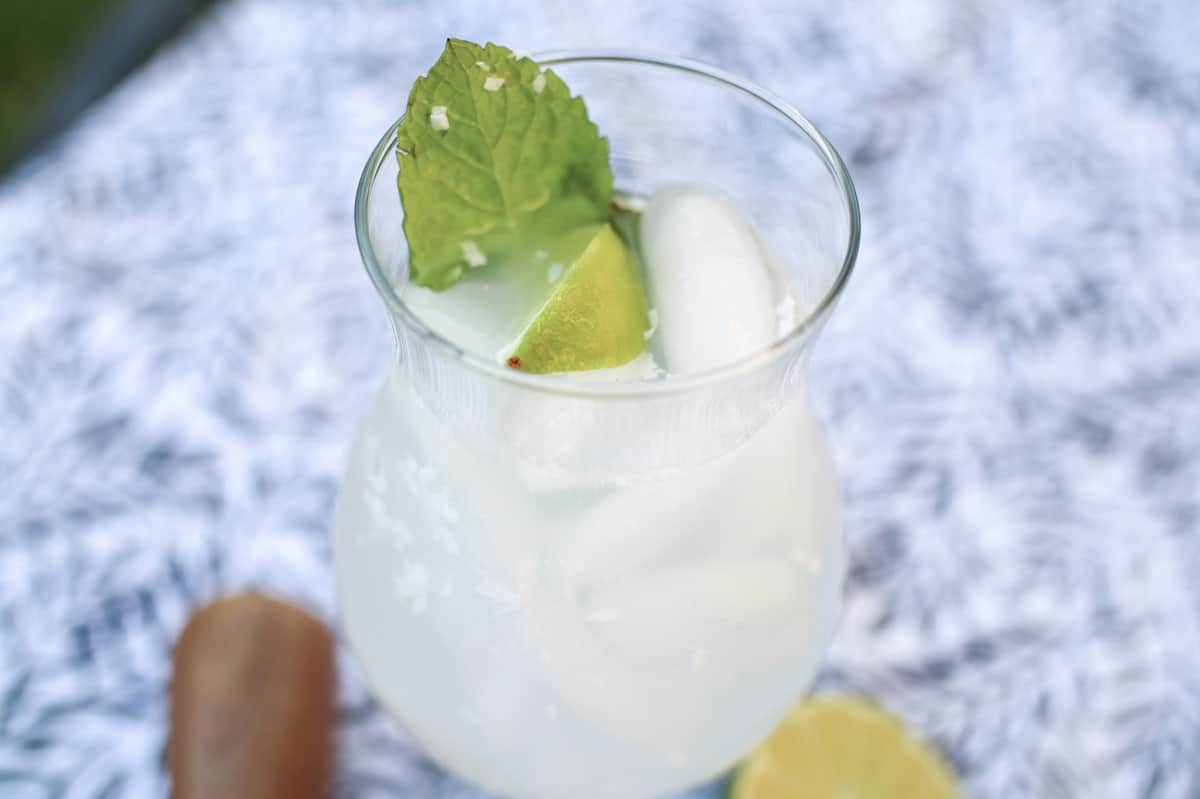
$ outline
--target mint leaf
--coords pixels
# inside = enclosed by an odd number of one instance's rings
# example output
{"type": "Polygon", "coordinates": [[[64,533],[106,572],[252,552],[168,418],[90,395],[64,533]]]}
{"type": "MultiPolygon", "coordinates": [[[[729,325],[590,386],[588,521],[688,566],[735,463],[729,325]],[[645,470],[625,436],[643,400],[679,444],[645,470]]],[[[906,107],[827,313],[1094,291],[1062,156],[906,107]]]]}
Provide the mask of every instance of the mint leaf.
{"type": "Polygon", "coordinates": [[[413,282],[440,291],[456,283],[470,267],[482,267],[578,226],[607,220],[613,180],[608,163],[608,144],[588,118],[585,106],[554,73],[493,43],[484,47],[451,38],[429,73],[415,81],[398,135],[399,185],[413,282]]]}

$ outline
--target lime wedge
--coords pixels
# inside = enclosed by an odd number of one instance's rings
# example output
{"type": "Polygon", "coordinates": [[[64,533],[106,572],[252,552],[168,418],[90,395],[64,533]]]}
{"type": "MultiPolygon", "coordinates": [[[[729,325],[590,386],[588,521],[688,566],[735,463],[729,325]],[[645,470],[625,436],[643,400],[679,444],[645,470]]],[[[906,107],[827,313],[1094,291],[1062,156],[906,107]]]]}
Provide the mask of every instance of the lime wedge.
{"type": "Polygon", "coordinates": [[[645,333],[650,327],[646,295],[638,268],[628,247],[607,223],[575,229],[554,250],[570,254],[571,262],[558,274],[552,292],[517,339],[517,343],[506,360],[510,367],[533,373],[572,372],[616,367],[628,363],[647,349],[645,333]]]}
{"type": "Polygon", "coordinates": [[[801,702],[768,739],[745,760],[736,773],[729,792],[730,799],[936,799],[959,799],[955,776],[938,753],[906,730],[902,723],[867,701],[850,698],[821,698],[801,702]]]}

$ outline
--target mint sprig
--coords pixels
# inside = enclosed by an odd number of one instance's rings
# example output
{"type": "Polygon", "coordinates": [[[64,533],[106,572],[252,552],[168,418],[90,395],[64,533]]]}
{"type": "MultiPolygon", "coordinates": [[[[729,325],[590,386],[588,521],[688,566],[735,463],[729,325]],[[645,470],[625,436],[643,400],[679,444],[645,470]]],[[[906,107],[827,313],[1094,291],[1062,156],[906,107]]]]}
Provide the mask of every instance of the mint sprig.
{"type": "Polygon", "coordinates": [[[504,47],[449,39],[443,52],[428,74],[415,80],[398,134],[399,182],[412,279],[418,285],[442,291],[457,282],[470,268],[482,268],[581,225],[607,221],[612,191],[607,142],[588,118],[582,99],[572,96],[559,76],[504,47]]]}

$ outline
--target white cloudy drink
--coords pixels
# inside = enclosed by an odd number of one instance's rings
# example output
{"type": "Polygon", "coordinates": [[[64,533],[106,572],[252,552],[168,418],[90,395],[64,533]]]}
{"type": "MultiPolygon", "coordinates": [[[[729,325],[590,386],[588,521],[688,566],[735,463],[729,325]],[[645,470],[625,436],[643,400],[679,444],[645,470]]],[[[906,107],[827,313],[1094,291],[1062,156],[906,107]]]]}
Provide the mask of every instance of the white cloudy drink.
{"type": "MultiPolygon", "coordinates": [[[[429,81],[414,88],[408,133],[398,133],[408,249],[375,261],[394,238],[390,219],[362,206],[388,183],[379,147],[360,190],[360,230],[368,230],[364,258],[395,315],[399,357],[355,439],[333,521],[339,607],[346,635],[376,697],[438,762],[495,792],[520,799],[659,797],[716,775],[762,739],[810,684],[837,620],[844,567],[837,482],[828,446],[808,403],[803,369],[832,284],[813,277],[797,289],[787,254],[772,250],[744,208],[718,188],[672,180],[646,187],[611,220],[577,222],[597,191],[607,216],[611,178],[589,185],[580,170],[606,169],[607,145],[569,169],[558,209],[536,210],[536,191],[514,206],[509,182],[493,203],[471,147],[488,145],[497,162],[521,148],[505,149],[503,136],[471,140],[464,131],[492,124],[485,110],[505,91],[518,116],[554,93],[568,97],[557,76],[519,64],[496,68],[505,51],[452,43],[429,81]],[[475,121],[437,94],[449,79],[462,80],[485,106],[475,121]],[[436,172],[430,165],[463,170],[452,192],[410,184],[436,172]],[[423,205],[461,201],[471,207],[420,217],[423,205]]],[[[581,122],[576,137],[597,135],[581,122]]]]}
{"type": "MultiPolygon", "coordinates": [[[[757,740],[809,681],[836,619],[842,562],[835,478],[822,434],[800,395],[742,444],[710,461],[667,474],[549,483],[438,419],[396,374],[381,392],[359,436],[343,487],[335,526],[338,578],[345,627],[377,694],[439,760],[508,794],[523,797],[653,796],[722,769],[757,740]]],[[[642,226],[649,278],[668,381],[673,362],[697,371],[748,355],[778,334],[774,280],[751,232],[723,198],[710,192],[673,189],[651,199],[642,226]],[[704,298],[720,298],[724,325],[704,324],[704,298]]],[[[579,446],[620,447],[622,443],[602,439],[579,446]]],[[[484,332],[460,331],[460,338],[479,341],[484,332]]]]}
{"type": "Polygon", "coordinates": [[[439,761],[508,795],[523,797],[649,797],[690,784],[729,765],[767,732],[809,682],[836,618],[843,565],[836,488],[824,439],[803,402],[783,410],[735,453],[672,477],[621,487],[595,485],[545,491],[524,482],[509,464],[480,453],[433,417],[399,378],[391,378],[362,428],[342,488],[335,528],[339,597],[345,630],[378,698],[439,761]]]}

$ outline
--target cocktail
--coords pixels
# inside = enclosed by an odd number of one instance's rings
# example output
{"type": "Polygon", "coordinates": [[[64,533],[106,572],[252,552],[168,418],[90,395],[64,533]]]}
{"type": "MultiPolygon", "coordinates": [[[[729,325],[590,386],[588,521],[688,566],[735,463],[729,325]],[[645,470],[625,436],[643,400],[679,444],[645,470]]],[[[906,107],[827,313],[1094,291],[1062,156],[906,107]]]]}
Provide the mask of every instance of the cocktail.
{"type": "Polygon", "coordinates": [[[450,41],[441,61],[414,89],[406,116],[384,135],[365,166],[355,214],[361,256],[392,317],[396,346],[390,373],[356,439],[338,502],[334,528],[339,605],[346,634],[376,696],[434,758],[475,783],[519,799],[660,796],[718,774],[767,734],[809,685],[837,620],[844,566],[837,482],[828,447],[808,402],[805,373],[813,343],[853,268],[859,233],[855,194],[840,158],[815,127],[777,97],[718,70],[676,59],[608,51],[557,53],[531,60],[497,47],[450,41]]]}

